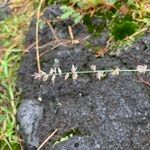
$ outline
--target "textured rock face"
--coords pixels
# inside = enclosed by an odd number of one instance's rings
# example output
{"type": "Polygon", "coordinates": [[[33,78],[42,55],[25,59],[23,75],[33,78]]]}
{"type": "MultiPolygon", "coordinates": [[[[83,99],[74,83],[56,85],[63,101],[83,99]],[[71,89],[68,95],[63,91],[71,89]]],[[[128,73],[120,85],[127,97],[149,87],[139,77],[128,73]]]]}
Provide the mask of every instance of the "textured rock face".
{"type": "MultiPolygon", "coordinates": [[[[18,87],[22,89],[22,95],[24,99],[37,99],[40,97],[43,101],[37,102],[34,100],[24,101],[18,112],[18,116],[21,128],[21,133],[28,146],[31,145],[37,147],[45,140],[54,129],[58,128],[58,132],[43,148],[43,150],[107,150],[122,150],[126,149],[131,150],[146,150],[150,149],[150,145],[149,141],[150,137],[150,87],[139,81],[139,77],[132,73],[122,73],[118,76],[107,75],[105,79],[98,81],[93,74],[87,75],[79,75],[79,78],[74,82],[70,79],[64,81],[63,77],[57,77],[54,84],[49,80],[45,82],[34,80],[32,75],[36,72],[35,50],[33,47],[28,54],[24,58],[19,73],[18,87]],[[52,144],[71,129],[77,129],[81,133],[72,137],[67,141],[58,144],[52,148],[52,144]],[[30,128],[26,131],[27,124],[23,124],[28,117],[28,124],[33,124],[34,120],[38,120],[34,124],[36,128],[30,128]],[[35,141],[39,138],[39,142],[35,144],[28,141],[31,137],[31,133],[33,133],[35,141]],[[32,111],[24,111],[30,107],[31,107],[32,111]],[[25,112],[27,112],[23,118],[25,112]]],[[[88,49],[88,48],[81,44],[71,46],[69,45],[61,45],[54,50],[47,53],[41,57],[41,62],[42,70],[48,72],[50,68],[55,66],[60,68],[65,71],[70,70],[72,64],[78,66],[78,70],[85,70],[89,69],[90,65],[95,64],[98,69],[105,69],[117,67],[130,69],[140,64],[144,64],[150,66],[150,34],[148,33],[145,37],[140,39],[132,46],[123,50],[121,54],[115,57],[107,55],[102,58],[96,59],[88,49]]],[[[67,28],[73,23],[70,21],[69,21],[55,23],[54,29],[58,32],[59,37],[64,38],[70,37],[67,28]]],[[[54,39],[51,31],[48,26],[45,25],[39,34],[42,40],[40,46],[54,39]],[[46,37],[50,38],[43,40],[46,37]]],[[[48,8],[44,15],[48,20],[59,15],[58,6],[48,8]]],[[[86,27],[81,25],[78,25],[74,28],[75,38],[87,36],[86,27]]],[[[34,20],[27,36],[27,44],[32,44],[34,41],[34,20]]],[[[146,80],[150,80],[150,73],[146,73],[145,75],[140,77],[146,80]]],[[[41,49],[41,53],[52,48],[49,46],[41,49]]],[[[31,146],[27,148],[31,150],[31,146]]]]}
{"type": "Polygon", "coordinates": [[[42,118],[43,114],[43,107],[39,105],[38,101],[31,99],[25,99],[20,106],[18,112],[17,117],[20,127],[19,125],[19,129],[22,136],[23,135],[26,144],[26,148],[29,149],[31,147],[37,147],[39,144],[39,139],[37,135],[38,130],[37,132],[39,122],[42,118]]]}

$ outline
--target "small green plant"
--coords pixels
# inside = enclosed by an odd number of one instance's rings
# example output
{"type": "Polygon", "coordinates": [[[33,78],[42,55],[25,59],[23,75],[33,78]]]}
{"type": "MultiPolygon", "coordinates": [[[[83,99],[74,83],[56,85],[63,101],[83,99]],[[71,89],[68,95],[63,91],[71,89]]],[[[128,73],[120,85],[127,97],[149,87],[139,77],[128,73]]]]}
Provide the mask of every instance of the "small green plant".
{"type": "Polygon", "coordinates": [[[54,142],[53,147],[54,147],[58,144],[60,143],[68,140],[74,136],[79,136],[80,135],[81,136],[82,135],[80,130],[78,129],[72,129],[68,131],[63,134],[58,140],[54,142]]]}
{"type": "MultiPolygon", "coordinates": [[[[79,23],[84,16],[84,15],[89,13],[90,14],[94,12],[95,11],[96,13],[96,8],[100,6],[98,5],[103,5],[108,1],[100,0],[70,0],[70,3],[74,5],[66,6],[68,5],[63,5],[61,8],[61,9],[63,12],[62,16],[61,14],[61,19],[63,20],[71,18],[72,19],[73,19],[75,24],[79,23]],[[75,7],[72,6],[77,6],[75,7]]],[[[111,0],[107,2],[110,3],[112,5],[117,1],[115,0],[111,0]]]]}
{"type": "Polygon", "coordinates": [[[61,19],[65,20],[70,18],[75,21],[73,22],[76,24],[83,20],[84,24],[87,25],[89,31],[94,37],[95,33],[96,35],[100,35],[103,28],[102,25],[96,26],[92,24],[92,18],[96,17],[100,17],[104,18],[107,23],[107,25],[106,25],[109,29],[111,37],[109,38],[113,37],[113,41],[111,45],[109,45],[109,49],[113,49],[116,47],[130,44],[131,43],[135,40],[135,38],[141,35],[146,31],[150,24],[149,17],[150,17],[149,4],[148,0],[141,0],[143,1],[133,0],[122,1],[116,0],[70,0],[69,2],[62,6],[63,15],[62,13],[61,19]]]}
{"type": "Polygon", "coordinates": [[[114,26],[112,30],[112,35],[114,36],[115,40],[121,40],[127,37],[128,36],[129,36],[136,32],[138,28],[137,24],[136,24],[132,21],[124,20],[126,21],[119,22],[115,22],[114,26]]]}
{"type": "Polygon", "coordinates": [[[10,50],[7,49],[7,55],[6,53],[1,63],[1,67],[2,71],[0,75],[0,79],[1,87],[3,90],[2,94],[1,92],[0,95],[0,149],[9,150],[13,150],[13,148],[17,150],[19,150],[20,149],[19,138],[16,131],[16,119],[15,119],[17,103],[19,102],[19,96],[17,96],[15,87],[16,77],[16,70],[17,70],[19,66],[18,61],[20,60],[20,56],[21,50],[13,48],[8,49],[10,50]]]}
{"type": "Polygon", "coordinates": [[[64,5],[64,6],[61,7],[61,9],[63,12],[62,16],[61,14],[61,19],[64,20],[71,18],[73,19],[75,24],[79,23],[81,21],[82,17],[80,14],[81,13],[76,12],[72,7],[64,5]]]}

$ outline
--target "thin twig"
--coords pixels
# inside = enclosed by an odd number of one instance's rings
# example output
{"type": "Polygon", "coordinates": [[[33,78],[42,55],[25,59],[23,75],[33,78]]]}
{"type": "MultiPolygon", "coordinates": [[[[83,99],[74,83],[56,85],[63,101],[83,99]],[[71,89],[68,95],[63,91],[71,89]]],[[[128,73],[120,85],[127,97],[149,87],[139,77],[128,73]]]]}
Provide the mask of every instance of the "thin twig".
{"type": "Polygon", "coordinates": [[[74,37],[73,32],[71,26],[68,26],[68,29],[72,43],[73,46],[74,42],[73,44],[74,37]]]}
{"type": "MultiPolygon", "coordinates": [[[[40,57],[42,56],[48,52],[57,48],[57,47],[59,47],[60,45],[63,45],[64,46],[65,44],[72,44],[72,40],[61,40],[62,42],[59,43],[57,44],[57,43],[55,43],[55,41],[53,43],[50,42],[50,43],[47,44],[46,47],[48,46],[53,46],[50,50],[46,50],[46,51],[40,54],[40,57]],[[54,43],[54,44],[53,44],[54,43]],[[54,45],[54,46],[53,46],[54,45]]],[[[74,45],[76,43],[76,44],[79,44],[79,41],[78,40],[74,40],[74,45]]],[[[45,48],[45,45],[42,46],[42,47],[39,48],[45,48]]]]}
{"type": "Polygon", "coordinates": [[[56,40],[52,40],[54,41],[51,41],[47,43],[40,46],[39,45],[39,49],[43,49],[49,46],[53,46],[57,44],[56,40]]]}
{"type": "Polygon", "coordinates": [[[63,44],[64,46],[64,43],[58,43],[58,44],[54,46],[49,50],[49,49],[44,52],[40,54],[40,58],[41,57],[47,53],[51,50],[53,50],[63,44]]]}
{"type": "Polygon", "coordinates": [[[40,62],[39,51],[39,47],[38,43],[39,39],[38,35],[39,27],[39,20],[41,7],[44,0],[40,0],[39,7],[38,5],[37,15],[36,28],[36,55],[37,63],[38,73],[40,73],[41,69],[40,62]]]}
{"type": "Polygon", "coordinates": [[[55,40],[49,42],[41,46],[39,46],[39,49],[43,49],[49,46],[55,46],[60,43],[64,44],[69,43],[71,43],[71,40],[65,39],[60,39],[59,42],[55,40]]]}
{"type": "Polygon", "coordinates": [[[58,130],[59,129],[55,129],[55,131],[51,134],[49,134],[51,135],[47,137],[44,141],[38,148],[37,150],[40,150],[49,140],[49,139],[53,137],[54,135],[58,130]]]}
{"type": "Polygon", "coordinates": [[[49,21],[45,19],[46,21],[46,22],[50,28],[54,36],[56,41],[59,41],[59,39],[55,31],[50,22],[51,21],[49,21]]]}
{"type": "Polygon", "coordinates": [[[150,81],[147,81],[140,77],[139,76],[139,80],[143,83],[148,86],[150,86],[150,81]]]}
{"type": "MultiPolygon", "coordinates": [[[[56,41],[52,41],[46,45],[46,47],[49,46],[53,46],[49,51],[49,49],[44,52],[40,54],[40,58],[41,57],[48,52],[55,49],[61,45],[63,45],[63,46],[67,44],[72,44],[72,40],[62,40],[58,43],[58,45],[56,41]]],[[[79,40],[74,40],[74,42],[73,40],[74,44],[79,44],[79,40]]],[[[41,46],[43,47],[38,47],[41,48],[45,48],[45,45],[41,46]]]]}
{"type": "Polygon", "coordinates": [[[53,46],[50,50],[46,50],[46,51],[40,54],[40,58],[41,57],[48,52],[55,49],[61,45],[65,46],[63,45],[68,44],[77,44],[82,43],[88,39],[88,37],[89,39],[91,35],[90,35],[88,36],[87,36],[82,39],[75,39],[77,40],[73,39],[75,40],[65,39],[60,39],[59,42],[55,40],[45,44],[41,46],[39,46],[39,49],[42,49],[47,47],[48,46],[53,46]]]}
{"type": "Polygon", "coordinates": [[[148,29],[146,28],[142,28],[144,29],[139,30],[133,34],[129,36],[128,36],[123,40],[129,40],[127,39],[132,40],[132,38],[133,38],[139,34],[140,34],[148,29]]]}
{"type": "MultiPolygon", "coordinates": [[[[27,52],[36,45],[36,42],[33,43],[27,47],[24,51],[25,52],[27,52]]],[[[39,41],[38,40],[38,42],[39,42],[39,41]]]]}

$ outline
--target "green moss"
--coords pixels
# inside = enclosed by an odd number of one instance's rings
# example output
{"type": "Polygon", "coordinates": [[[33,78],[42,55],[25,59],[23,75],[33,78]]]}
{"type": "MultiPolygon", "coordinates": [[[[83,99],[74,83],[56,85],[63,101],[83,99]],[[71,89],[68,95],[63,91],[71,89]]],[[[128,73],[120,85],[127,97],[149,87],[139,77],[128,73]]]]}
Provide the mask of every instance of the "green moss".
{"type": "Polygon", "coordinates": [[[112,29],[112,35],[113,35],[115,40],[121,40],[125,38],[126,37],[131,35],[137,31],[138,27],[134,22],[130,21],[126,20],[128,21],[117,22],[115,23],[112,29]]]}
{"type": "Polygon", "coordinates": [[[83,17],[83,21],[86,26],[87,26],[89,34],[90,33],[91,33],[96,36],[99,36],[100,34],[103,30],[105,26],[105,25],[104,21],[102,24],[98,25],[94,25],[92,22],[93,19],[96,18],[94,19],[103,18],[103,20],[105,20],[104,16],[99,16],[101,15],[98,16],[90,17],[90,15],[86,15],[83,17]]]}

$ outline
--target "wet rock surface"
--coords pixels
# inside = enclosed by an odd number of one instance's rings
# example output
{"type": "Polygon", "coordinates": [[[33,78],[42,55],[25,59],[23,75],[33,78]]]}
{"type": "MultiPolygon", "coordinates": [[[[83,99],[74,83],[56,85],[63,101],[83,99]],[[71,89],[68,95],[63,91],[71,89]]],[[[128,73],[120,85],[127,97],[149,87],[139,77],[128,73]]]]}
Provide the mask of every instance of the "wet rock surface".
{"type": "MultiPolygon", "coordinates": [[[[21,65],[19,72],[18,88],[22,89],[22,94],[24,101],[18,112],[18,117],[21,128],[21,134],[27,145],[29,150],[32,149],[30,145],[38,147],[57,127],[58,131],[42,149],[45,150],[97,150],[122,150],[126,149],[131,150],[146,150],[150,149],[150,145],[149,141],[150,137],[150,87],[139,81],[139,77],[133,73],[122,73],[118,76],[113,76],[109,74],[102,80],[97,80],[94,74],[89,74],[79,75],[78,79],[73,82],[71,78],[66,81],[61,77],[57,77],[54,84],[49,80],[45,82],[38,80],[34,80],[33,74],[37,71],[36,65],[35,48],[31,48],[24,58],[21,65]],[[80,134],[73,136],[68,140],[59,144],[54,147],[52,146],[54,142],[60,139],[60,137],[72,129],[80,130],[80,134]],[[22,117],[26,109],[30,110],[30,104],[32,110],[25,114],[29,120],[29,124],[33,124],[35,118],[39,120],[34,123],[36,129],[33,128],[28,132],[24,123],[26,117],[22,117]],[[28,142],[33,132],[35,131],[34,138],[40,140],[36,144],[28,142]],[[35,99],[37,100],[29,101],[25,99],[35,99]],[[32,114],[34,117],[28,117],[32,114]],[[40,102],[36,101],[40,98],[40,102]]],[[[78,66],[78,70],[89,70],[90,65],[94,64],[99,69],[107,69],[117,67],[130,69],[133,67],[144,64],[150,66],[150,35],[148,32],[144,37],[137,40],[134,45],[123,50],[119,56],[111,56],[107,55],[100,59],[95,58],[88,48],[84,44],[69,45],[61,45],[52,51],[53,46],[47,46],[40,49],[40,53],[50,50],[40,58],[42,70],[48,73],[51,67],[59,67],[64,71],[70,71],[72,64],[78,66]]],[[[72,21],[68,20],[54,24],[52,24],[59,38],[69,38],[68,25],[72,25],[72,21]]],[[[40,46],[41,46],[55,39],[50,28],[45,24],[43,28],[39,30],[40,42],[40,46]]],[[[85,26],[80,24],[73,27],[73,30],[75,38],[83,38],[89,35],[85,26]]],[[[61,13],[57,6],[53,6],[45,10],[44,17],[48,19],[53,19],[61,13]]],[[[33,20],[28,34],[26,40],[27,45],[35,43],[35,21],[33,20]]],[[[150,78],[150,74],[146,73],[142,78],[149,80],[150,78]]]]}

